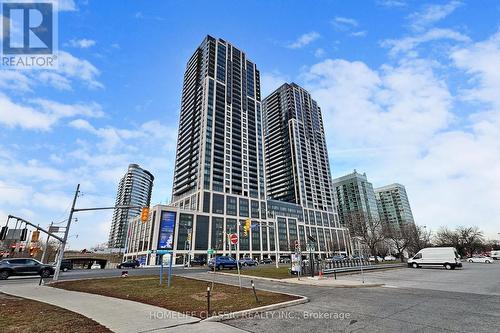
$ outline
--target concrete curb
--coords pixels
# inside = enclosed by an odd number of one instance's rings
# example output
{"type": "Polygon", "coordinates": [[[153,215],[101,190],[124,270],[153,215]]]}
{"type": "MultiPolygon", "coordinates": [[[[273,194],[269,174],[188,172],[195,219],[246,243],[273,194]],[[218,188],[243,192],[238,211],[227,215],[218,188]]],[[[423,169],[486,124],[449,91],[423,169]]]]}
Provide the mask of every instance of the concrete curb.
{"type": "MultiPolygon", "coordinates": [[[[377,287],[381,287],[386,284],[380,283],[368,283],[356,285],[347,285],[343,284],[335,285],[324,285],[309,283],[304,283],[294,282],[290,280],[296,280],[295,278],[285,279],[279,279],[262,277],[252,276],[242,274],[241,276],[246,278],[271,281],[276,282],[280,282],[290,284],[302,285],[322,287],[339,288],[360,288],[377,287]]],[[[237,276],[237,274],[228,273],[220,272],[216,273],[229,276],[237,276]]],[[[305,276],[301,278],[306,278],[305,276]]]]}
{"type": "Polygon", "coordinates": [[[237,319],[252,314],[261,313],[267,311],[272,311],[278,309],[297,305],[306,303],[310,302],[308,297],[295,295],[291,294],[286,294],[293,296],[300,297],[299,299],[259,307],[239,311],[211,317],[200,321],[203,322],[216,322],[228,320],[233,319],[237,319]]]}
{"type": "MultiPolygon", "coordinates": [[[[241,277],[253,279],[265,280],[269,281],[278,282],[286,282],[285,279],[280,279],[263,277],[247,275],[245,274],[241,274],[241,277]]],[[[218,274],[229,276],[238,277],[238,274],[236,273],[232,273],[216,272],[215,274],[218,274]]],[[[213,272],[210,271],[209,274],[214,274],[213,272]]]]}

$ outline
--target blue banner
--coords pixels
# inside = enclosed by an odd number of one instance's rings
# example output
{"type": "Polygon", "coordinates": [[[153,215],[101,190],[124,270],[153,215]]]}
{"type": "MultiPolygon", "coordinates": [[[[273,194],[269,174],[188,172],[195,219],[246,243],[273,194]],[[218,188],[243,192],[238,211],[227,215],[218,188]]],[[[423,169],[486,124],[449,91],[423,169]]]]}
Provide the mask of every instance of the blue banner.
{"type": "Polygon", "coordinates": [[[174,242],[173,242],[175,222],[176,218],[176,213],[167,211],[161,211],[161,215],[158,245],[158,249],[167,250],[173,250],[174,242]]]}

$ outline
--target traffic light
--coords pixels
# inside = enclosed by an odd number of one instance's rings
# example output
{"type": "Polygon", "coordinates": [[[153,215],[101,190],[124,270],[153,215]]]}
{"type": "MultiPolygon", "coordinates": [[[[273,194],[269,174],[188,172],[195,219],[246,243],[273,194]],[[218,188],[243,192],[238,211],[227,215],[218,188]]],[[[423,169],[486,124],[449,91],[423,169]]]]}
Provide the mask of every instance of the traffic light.
{"type": "Polygon", "coordinates": [[[149,216],[149,207],[143,207],[141,213],[141,220],[143,223],[147,221],[149,216]]]}
{"type": "Polygon", "coordinates": [[[0,233],[0,240],[5,240],[6,235],[8,230],[8,228],[9,227],[5,226],[1,228],[0,233]]]}
{"type": "Polygon", "coordinates": [[[27,228],[25,228],[21,230],[20,241],[26,241],[27,237],[27,230],[28,232],[27,228]]]}
{"type": "Polygon", "coordinates": [[[37,231],[33,231],[32,234],[31,241],[34,242],[38,242],[40,234],[40,231],[36,230],[37,231]]]}
{"type": "Polygon", "coordinates": [[[35,247],[31,246],[30,245],[29,251],[29,255],[32,257],[36,255],[36,251],[37,252],[35,247]]]}
{"type": "Polygon", "coordinates": [[[244,229],[244,236],[247,237],[251,227],[251,221],[248,217],[245,222],[244,229]]]}

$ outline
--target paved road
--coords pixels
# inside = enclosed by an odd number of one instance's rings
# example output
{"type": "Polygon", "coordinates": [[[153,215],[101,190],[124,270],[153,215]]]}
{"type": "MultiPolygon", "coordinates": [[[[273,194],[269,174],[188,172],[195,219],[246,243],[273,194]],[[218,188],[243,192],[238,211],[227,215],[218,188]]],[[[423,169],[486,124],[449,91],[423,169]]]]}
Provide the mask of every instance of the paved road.
{"type": "MultiPolygon", "coordinates": [[[[85,270],[79,269],[77,270],[73,270],[66,272],[61,272],[60,280],[67,280],[89,278],[112,277],[120,277],[122,270],[120,269],[105,269],[85,270]]],[[[158,275],[159,275],[159,267],[153,267],[149,268],[127,269],[129,276],[158,275]]],[[[31,280],[35,283],[38,283],[40,276],[33,276],[31,277],[10,277],[6,280],[0,280],[0,286],[3,284],[21,284],[31,280]]],[[[206,271],[206,268],[193,268],[185,269],[181,267],[173,267],[174,274],[180,271],[206,271]]],[[[167,272],[167,268],[164,268],[165,275],[167,272]]],[[[52,278],[48,278],[47,281],[52,281],[52,278]]]]}
{"type": "MultiPolygon", "coordinates": [[[[259,280],[255,280],[257,288],[281,292],[299,294],[310,298],[311,302],[281,310],[268,312],[256,317],[226,321],[223,323],[252,332],[352,332],[497,332],[500,325],[500,297],[498,290],[500,271],[500,262],[490,265],[465,263],[463,270],[448,271],[441,269],[412,269],[406,268],[381,272],[365,273],[368,282],[379,281],[386,283],[389,287],[365,288],[334,288],[297,285],[259,280]]],[[[65,273],[61,279],[89,277],[114,276],[119,275],[120,270],[97,270],[93,271],[76,271],[65,273]]],[[[210,280],[214,276],[203,269],[195,269],[185,270],[178,268],[175,273],[186,276],[210,280]]],[[[158,274],[158,268],[129,270],[131,275],[143,275],[158,274]]],[[[238,281],[236,276],[216,275],[216,281],[237,285],[238,281]]],[[[243,278],[243,285],[250,286],[250,279],[243,278]]],[[[0,283],[19,283],[18,280],[9,280],[0,283]]],[[[342,279],[359,279],[359,276],[349,276],[342,279]]]]}
{"type": "MultiPolygon", "coordinates": [[[[496,261],[492,264],[476,263],[463,262],[463,268],[450,271],[440,267],[436,268],[425,267],[417,269],[401,269],[371,272],[365,275],[365,281],[372,283],[384,283],[387,285],[402,288],[413,288],[431,290],[436,290],[456,292],[473,293],[488,295],[496,295],[500,296],[500,261],[496,261]]],[[[360,281],[361,275],[340,276],[339,280],[360,281]]]]}
{"type": "MultiPolygon", "coordinates": [[[[266,313],[259,317],[226,321],[224,323],[252,332],[359,332],[497,332],[500,325],[500,296],[494,295],[425,289],[425,282],[421,283],[420,288],[395,287],[357,288],[335,288],[306,286],[258,280],[256,287],[271,290],[299,294],[309,297],[311,302],[304,304],[266,313]]],[[[480,276],[484,267],[472,266],[461,271],[451,271],[468,276],[480,276]]],[[[215,281],[237,284],[237,277],[217,275],[215,281]]],[[[443,279],[442,270],[429,270],[429,280],[443,279]]],[[[389,275],[397,271],[396,275],[413,274],[412,269],[388,270],[389,275]]],[[[200,272],[189,272],[191,277],[210,279],[208,274],[200,272]]],[[[249,285],[249,279],[243,278],[243,285],[249,285]]],[[[498,283],[498,274],[496,279],[489,284],[498,283]]]]}

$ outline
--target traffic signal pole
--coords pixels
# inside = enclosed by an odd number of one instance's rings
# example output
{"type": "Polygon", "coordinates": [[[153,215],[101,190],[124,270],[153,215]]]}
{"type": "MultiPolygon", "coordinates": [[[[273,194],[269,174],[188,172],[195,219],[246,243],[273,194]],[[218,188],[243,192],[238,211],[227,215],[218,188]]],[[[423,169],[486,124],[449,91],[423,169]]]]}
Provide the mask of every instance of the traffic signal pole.
{"type": "Polygon", "coordinates": [[[55,272],[53,278],[54,281],[57,281],[59,277],[61,264],[63,259],[64,251],[66,246],[69,233],[69,231],[72,219],[75,208],[76,201],[79,193],[80,184],[78,184],[75,193],[67,224],[65,231],[64,237],[60,247],[60,253],[57,259],[56,267],[55,272]]]}

